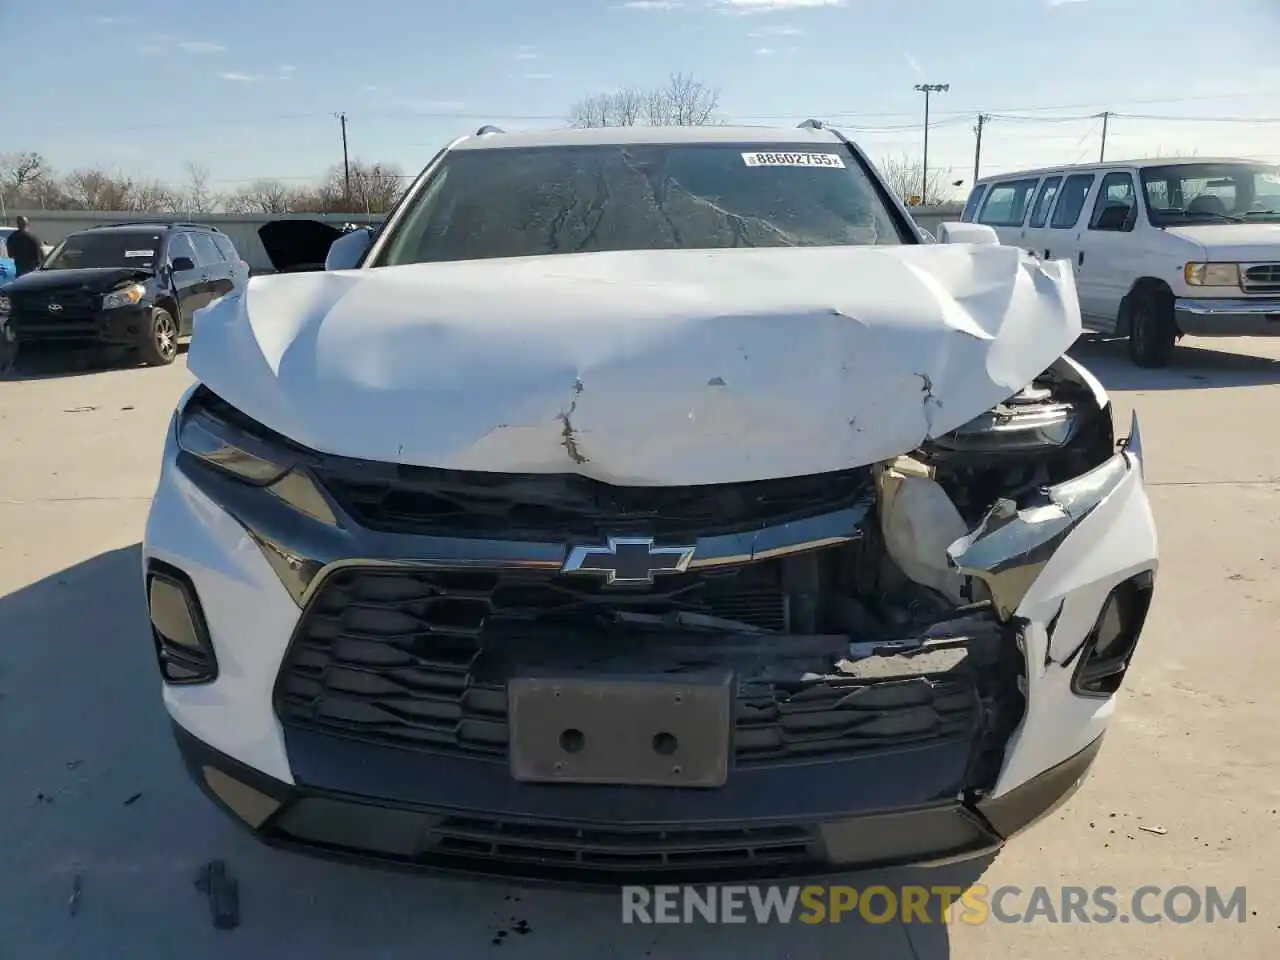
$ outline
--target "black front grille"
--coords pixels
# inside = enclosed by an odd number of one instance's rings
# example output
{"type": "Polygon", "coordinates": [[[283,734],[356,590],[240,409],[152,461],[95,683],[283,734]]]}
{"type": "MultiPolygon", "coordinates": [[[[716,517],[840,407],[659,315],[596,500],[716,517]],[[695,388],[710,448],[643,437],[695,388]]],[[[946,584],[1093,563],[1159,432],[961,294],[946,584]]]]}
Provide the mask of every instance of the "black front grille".
{"type": "Polygon", "coordinates": [[[331,460],[319,468],[320,479],[338,501],[363,526],[384,532],[512,538],[563,539],[568,536],[599,537],[637,532],[653,537],[706,536],[751,530],[847,508],[866,499],[871,487],[871,472],[864,468],[826,474],[740,483],[676,487],[616,487],[575,475],[525,475],[478,473],[331,460]]]}
{"type": "MultiPolygon", "coordinates": [[[[643,652],[629,667],[663,672],[661,631],[630,636],[616,625],[603,625],[613,610],[661,615],[683,610],[736,620],[777,632],[759,635],[771,653],[747,657],[739,671],[735,721],[735,753],[737,765],[835,757],[971,738],[982,715],[973,678],[962,670],[896,678],[830,677],[831,657],[806,659],[788,633],[786,594],[770,583],[776,560],[738,567],[726,577],[691,573],[661,581],[655,590],[627,595],[591,584],[569,585],[560,575],[527,572],[495,573],[350,569],[330,575],[308,607],[281,670],[276,693],[276,708],[283,724],[400,747],[502,759],[507,746],[506,679],[535,657],[578,665],[594,660],[601,671],[619,667],[634,645],[643,652]]],[[[693,653],[683,632],[684,648],[671,659],[676,666],[735,654],[721,633],[697,637],[693,653]]]]}
{"type": "Polygon", "coordinates": [[[1247,292],[1258,293],[1280,293],[1280,263],[1256,265],[1245,270],[1243,287],[1247,292]]]}

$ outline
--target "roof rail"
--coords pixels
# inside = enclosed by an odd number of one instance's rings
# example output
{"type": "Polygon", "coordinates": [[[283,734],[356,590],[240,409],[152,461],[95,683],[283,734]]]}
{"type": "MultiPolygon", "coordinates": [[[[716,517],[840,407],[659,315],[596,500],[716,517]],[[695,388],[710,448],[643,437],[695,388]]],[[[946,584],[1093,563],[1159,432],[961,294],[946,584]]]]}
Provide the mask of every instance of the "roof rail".
{"type": "Polygon", "coordinates": [[[497,126],[488,124],[482,126],[476,131],[475,136],[482,136],[490,134],[501,134],[506,132],[503,129],[497,126]]]}
{"type": "Polygon", "coordinates": [[[823,121],[811,118],[803,121],[798,124],[798,129],[809,129],[820,130],[825,128],[825,125],[823,121]]]}
{"type": "Polygon", "coordinates": [[[179,227],[205,229],[214,232],[220,232],[216,226],[202,223],[169,220],[165,218],[160,217],[153,219],[144,219],[92,225],[85,229],[91,230],[124,227],[163,227],[170,228],[179,227]]]}

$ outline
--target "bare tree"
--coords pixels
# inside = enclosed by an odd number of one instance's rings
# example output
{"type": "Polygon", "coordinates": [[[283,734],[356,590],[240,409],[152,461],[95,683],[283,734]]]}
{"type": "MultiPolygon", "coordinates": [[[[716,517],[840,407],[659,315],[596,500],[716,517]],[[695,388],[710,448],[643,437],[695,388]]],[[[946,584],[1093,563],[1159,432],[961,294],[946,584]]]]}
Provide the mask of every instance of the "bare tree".
{"type": "Polygon", "coordinates": [[[666,86],[646,90],[633,87],[584,98],[570,108],[568,118],[570,125],[578,127],[632,126],[642,124],[654,126],[684,126],[703,125],[716,122],[714,117],[719,105],[719,91],[706,85],[692,76],[678,73],[670,77],[666,86]]]}
{"type": "Polygon", "coordinates": [[[110,173],[98,168],[86,168],[71,172],[63,181],[63,189],[71,206],[76,209],[106,211],[153,212],[176,212],[181,205],[180,200],[168,186],[159,181],[138,181],[119,173],[110,173]]]}
{"type": "Polygon", "coordinates": [[[924,182],[922,162],[905,155],[881,159],[876,165],[889,187],[908,205],[935,205],[947,202],[950,186],[946,180],[946,171],[941,169],[930,169],[926,183],[924,182]]]}
{"type": "Polygon", "coordinates": [[[280,214],[294,211],[298,191],[277,179],[257,179],[228,195],[224,201],[224,209],[229,213],[245,215],[262,213],[267,214],[280,214]]]}
{"type": "Polygon", "coordinates": [[[577,128],[599,128],[620,125],[614,122],[613,94],[602,94],[584,98],[571,106],[568,118],[570,125],[577,128]]]}
{"type": "Polygon", "coordinates": [[[209,169],[192,161],[187,161],[186,166],[188,177],[187,185],[182,194],[181,201],[183,212],[195,215],[213,213],[219,204],[219,196],[210,188],[209,169]]]}
{"type": "Polygon", "coordinates": [[[653,125],[692,126],[710,124],[719,104],[719,90],[707,86],[690,75],[678,73],[670,76],[667,87],[653,91],[648,101],[648,122],[653,125]]]}
{"type": "Polygon", "coordinates": [[[25,151],[0,154],[0,186],[7,191],[12,190],[17,194],[49,173],[42,155],[36,152],[25,151]]]}
{"type": "Polygon", "coordinates": [[[350,199],[348,203],[345,179],[345,170],[339,166],[332,167],[323,181],[313,190],[298,190],[293,200],[293,209],[297,212],[342,213],[385,213],[392,207],[403,191],[407,181],[397,166],[353,160],[350,164],[350,199]]]}

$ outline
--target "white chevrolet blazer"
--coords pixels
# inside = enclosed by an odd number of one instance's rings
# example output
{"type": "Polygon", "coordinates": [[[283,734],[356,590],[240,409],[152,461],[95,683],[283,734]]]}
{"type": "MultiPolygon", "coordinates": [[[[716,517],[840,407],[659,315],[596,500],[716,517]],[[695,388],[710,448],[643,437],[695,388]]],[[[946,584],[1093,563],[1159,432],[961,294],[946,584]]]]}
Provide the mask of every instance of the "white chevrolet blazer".
{"type": "Polygon", "coordinates": [[[1140,366],[1167,365],[1175,343],[1182,336],[1280,336],[1280,166],[1241,159],[1148,160],[1075,166],[1010,173],[977,181],[961,219],[993,227],[1003,244],[1020,246],[1041,259],[1073,261],[1085,329],[1128,337],[1130,357],[1140,366]]]}

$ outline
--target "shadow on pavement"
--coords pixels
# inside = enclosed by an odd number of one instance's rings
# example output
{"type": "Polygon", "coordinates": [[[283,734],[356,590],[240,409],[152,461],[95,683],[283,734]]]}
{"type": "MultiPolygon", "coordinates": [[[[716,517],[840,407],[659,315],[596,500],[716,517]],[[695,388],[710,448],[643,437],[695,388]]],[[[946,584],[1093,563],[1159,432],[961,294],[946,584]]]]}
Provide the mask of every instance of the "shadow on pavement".
{"type": "Polygon", "coordinates": [[[1272,385],[1280,383],[1280,360],[1195,346],[1189,341],[1181,341],[1175,349],[1170,363],[1166,368],[1151,369],[1136,367],[1128,357],[1125,339],[1086,338],[1079,341],[1070,351],[1072,356],[1087,367],[1109,390],[1193,390],[1272,385]]]}
{"type": "MultiPolygon", "coordinates": [[[[937,924],[870,923],[853,911],[838,923],[744,924],[623,925],[620,895],[515,888],[385,872],[311,859],[266,848],[216,810],[187,779],[169,733],[145,612],[138,544],[104,553],[0,598],[0,767],[6,774],[0,797],[0,848],[6,852],[0,883],[6,955],[40,957],[220,958],[230,949],[247,956],[376,957],[384,958],[469,957],[501,947],[503,956],[593,960],[602,957],[794,958],[856,956],[862,960],[944,960],[951,955],[947,927],[937,924]],[[202,865],[223,859],[239,885],[241,925],[231,932],[213,928],[209,903],[193,884],[202,865]]],[[[863,889],[873,884],[972,885],[990,863],[982,860],[956,867],[862,875],[839,881],[863,889]]]]}
{"type": "MultiPolygon", "coordinates": [[[[114,370],[133,369],[143,366],[128,349],[105,350],[101,348],[71,348],[55,346],[32,351],[28,348],[15,357],[9,351],[0,356],[0,381],[27,381],[68,378],[89,375],[114,370]]],[[[188,344],[180,344],[178,350],[179,357],[187,352],[188,344]]]]}

